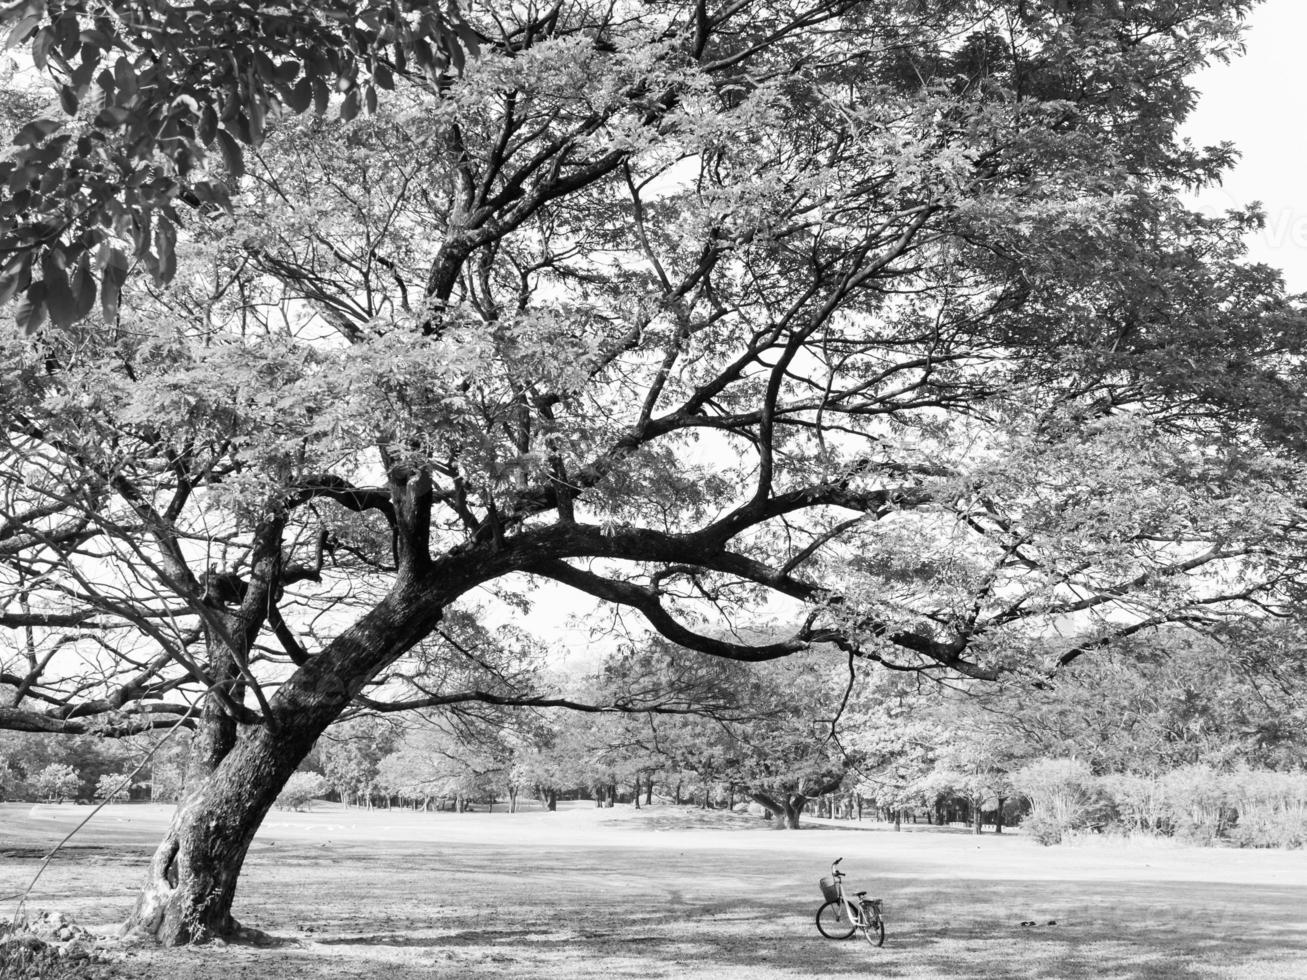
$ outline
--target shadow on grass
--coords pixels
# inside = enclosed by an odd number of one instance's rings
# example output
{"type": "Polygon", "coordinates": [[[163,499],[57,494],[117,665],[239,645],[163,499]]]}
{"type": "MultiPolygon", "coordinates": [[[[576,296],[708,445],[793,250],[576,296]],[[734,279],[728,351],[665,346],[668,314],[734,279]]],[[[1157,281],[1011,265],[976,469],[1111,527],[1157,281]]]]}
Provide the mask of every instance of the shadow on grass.
{"type": "Polygon", "coordinates": [[[815,902],[688,902],[676,908],[601,905],[573,906],[534,922],[538,909],[481,907],[408,922],[402,930],[356,935],[318,936],[316,942],[367,959],[369,946],[419,951],[419,959],[457,962],[463,976],[505,975],[505,963],[584,962],[610,976],[673,976],[677,964],[755,976],[875,976],[891,978],[999,978],[1195,980],[1212,976],[1206,965],[1261,960],[1270,955],[1307,956],[1307,929],[1300,912],[1303,889],[1206,886],[1196,893],[1193,883],[1103,884],[1068,885],[1041,881],[923,884],[894,890],[884,949],[872,948],[858,937],[845,941],[826,940],[814,930],[815,902]]]}

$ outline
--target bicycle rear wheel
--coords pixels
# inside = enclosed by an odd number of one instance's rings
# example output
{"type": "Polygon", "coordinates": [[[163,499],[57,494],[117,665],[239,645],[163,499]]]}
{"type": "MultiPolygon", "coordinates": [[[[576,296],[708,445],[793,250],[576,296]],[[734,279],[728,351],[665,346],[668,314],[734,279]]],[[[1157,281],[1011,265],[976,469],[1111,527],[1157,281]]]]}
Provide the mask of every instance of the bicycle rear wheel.
{"type": "Polygon", "coordinates": [[[872,918],[867,918],[859,925],[863,935],[870,944],[878,947],[883,945],[885,933],[883,920],[878,917],[872,918]]]}
{"type": "Polygon", "coordinates": [[[828,902],[821,906],[816,915],[816,923],[820,933],[828,939],[847,939],[851,937],[857,926],[849,920],[842,910],[840,902],[828,902]]]}

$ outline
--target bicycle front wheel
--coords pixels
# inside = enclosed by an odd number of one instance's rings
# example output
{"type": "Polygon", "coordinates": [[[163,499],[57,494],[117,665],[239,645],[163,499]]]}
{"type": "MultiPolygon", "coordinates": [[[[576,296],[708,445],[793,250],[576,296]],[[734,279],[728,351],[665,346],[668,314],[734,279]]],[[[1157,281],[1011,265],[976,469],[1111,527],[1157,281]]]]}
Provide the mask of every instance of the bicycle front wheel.
{"type": "Polygon", "coordinates": [[[856,925],[848,919],[839,902],[828,902],[821,906],[816,915],[816,924],[821,934],[830,939],[847,939],[851,937],[856,929],[856,925]]]}
{"type": "Polygon", "coordinates": [[[861,927],[863,935],[870,944],[878,947],[883,945],[885,936],[885,932],[883,920],[878,917],[862,922],[861,927]]]}

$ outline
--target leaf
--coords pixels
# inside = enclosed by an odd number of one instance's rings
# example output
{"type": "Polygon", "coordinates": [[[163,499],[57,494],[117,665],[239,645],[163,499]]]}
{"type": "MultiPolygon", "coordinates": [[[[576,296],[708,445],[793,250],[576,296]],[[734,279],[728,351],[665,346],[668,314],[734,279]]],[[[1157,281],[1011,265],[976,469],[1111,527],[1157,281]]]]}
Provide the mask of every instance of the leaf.
{"type": "Polygon", "coordinates": [[[225,129],[219,129],[216,134],[216,140],[228,171],[234,178],[238,178],[244,174],[244,168],[243,155],[240,147],[230,133],[225,129]]]}
{"type": "Polygon", "coordinates": [[[0,277],[0,306],[9,303],[16,295],[30,284],[30,274],[31,252],[17,255],[8,263],[0,277]]]}
{"type": "Polygon", "coordinates": [[[155,272],[156,282],[161,286],[172,279],[176,271],[176,228],[167,218],[160,216],[156,224],[154,238],[154,250],[159,262],[155,272]]]}
{"type": "Polygon", "coordinates": [[[17,324],[29,338],[35,335],[45,321],[47,314],[45,299],[45,287],[43,282],[36,282],[31,284],[15,313],[15,319],[17,324]]]}
{"type": "Polygon", "coordinates": [[[96,302],[97,284],[94,276],[90,268],[91,257],[89,252],[84,252],[79,260],[71,281],[71,289],[75,305],[75,314],[78,322],[89,315],[96,302]]]}
{"type": "Polygon", "coordinates": [[[13,139],[13,143],[17,145],[26,144],[34,146],[38,144],[52,133],[58,130],[63,125],[60,121],[44,119],[34,121],[23,127],[13,139]]]}
{"type": "Polygon", "coordinates": [[[138,90],[138,83],[136,73],[130,61],[126,56],[121,56],[115,64],[114,69],[114,79],[118,89],[119,101],[125,101],[134,96],[138,90]]]}
{"type": "Polygon", "coordinates": [[[265,82],[274,83],[278,80],[278,72],[276,66],[270,57],[263,50],[256,50],[253,56],[254,66],[257,73],[265,82]]]}
{"type": "Polygon", "coordinates": [[[71,116],[76,114],[79,106],[79,100],[75,90],[70,86],[61,86],[59,90],[59,94],[61,105],[65,113],[71,116]]]}
{"type": "Polygon", "coordinates": [[[351,89],[346,95],[342,103],[340,111],[340,119],[347,122],[352,120],[358,115],[359,109],[359,98],[357,89],[351,89]]]}
{"type": "MultiPolygon", "coordinates": [[[[70,326],[77,321],[77,305],[71,292],[65,271],[56,262],[46,261],[43,265],[43,282],[45,286],[46,298],[50,318],[53,325],[61,328],[70,326]]],[[[47,252],[46,259],[57,253],[47,252]]]]}
{"type": "Polygon", "coordinates": [[[42,18],[39,14],[32,14],[20,20],[10,33],[5,43],[5,48],[11,48],[24,42],[39,26],[42,18]]]}
{"type": "Polygon", "coordinates": [[[306,76],[300,80],[286,92],[285,99],[288,107],[297,113],[302,113],[308,110],[313,101],[313,84],[311,79],[306,76]]]}
{"type": "Polygon", "coordinates": [[[474,58],[480,54],[480,37],[475,29],[461,18],[456,21],[453,32],[457,42],[468,55],[474,58]]]}
{"type": "Polygon", "coordinates": [[[218,114],[212,104],[205,104],[200,114],[197,130],[197,135],[201,143],[206,147],[212,145],[218,129],[218,114]]]}
{"type": "Polygon", "coordinates": [[[117,320],[121,291],[126,279],[128,268],[126,256],[120,249],[112,248],[107,251],[107,260],[102,273],[101,292],[102,313],[106,322],[111,324],[117,320]]]}
{"type": "Polygon", "coordinates": [[[32,44],[32,58],[35,65],[40,71],[46,71],[49,52],[55,41],[54,33],[52,27],[45,27],[37,32],[32,44]]]}
{"type": "Polygon", "coordinates": [[[257,92],[251,98],[247,108],[249,123],[249,142],[251,146],[259,147],[263,141],[265,118],[265,113],[262,98],[257,92]]]}
{"type": "Polygon", "coordinates": [[[312,78],[314,110],[317,115],[322,116],[326,114],[329,104],[330,95],[328,87],[325,81],[320,77],[312,78]]]}

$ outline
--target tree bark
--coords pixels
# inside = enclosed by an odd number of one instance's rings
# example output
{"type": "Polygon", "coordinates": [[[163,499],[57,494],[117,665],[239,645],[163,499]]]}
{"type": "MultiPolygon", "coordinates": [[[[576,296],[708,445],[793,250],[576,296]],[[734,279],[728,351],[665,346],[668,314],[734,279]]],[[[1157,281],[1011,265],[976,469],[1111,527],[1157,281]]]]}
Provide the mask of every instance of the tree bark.
{"type": "Polygon", "coordinates": [[[782,829],[799,829],[801,815],[809,799],[801,794],[788,794],[779,800],[761,792],[752,792],[749,797],[777,819],[777,828],[782,829]]]}
{"type": "Polygon", "coordinates": [[[245,728],[221,758],[202,747],[205,763],[214,762],[213,770],[186,794],[151,861],[145,882],[123,930],[127,934],[152,938],[165,945],[200,943],[233,935],[239,927],[231,912],[237,880],[254,834],[291,774],[311,750],[320,734],[334,721],[375,672],[407,651],[438,624],[443,606],[412,590],[402,577],[393,592],[281,685],[262,724],[245,728]]]}

